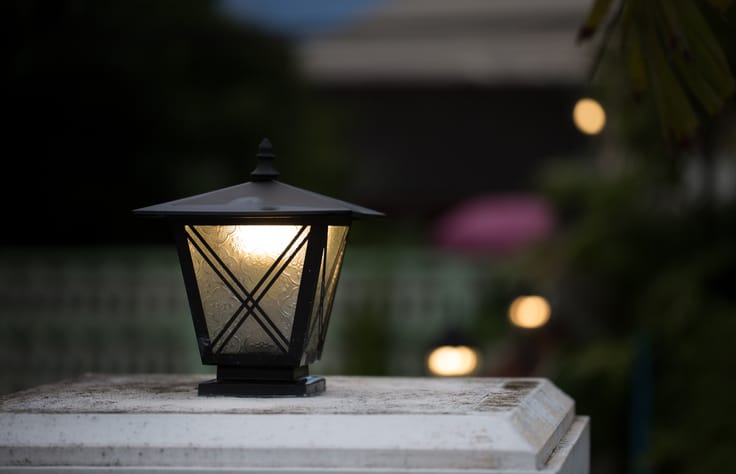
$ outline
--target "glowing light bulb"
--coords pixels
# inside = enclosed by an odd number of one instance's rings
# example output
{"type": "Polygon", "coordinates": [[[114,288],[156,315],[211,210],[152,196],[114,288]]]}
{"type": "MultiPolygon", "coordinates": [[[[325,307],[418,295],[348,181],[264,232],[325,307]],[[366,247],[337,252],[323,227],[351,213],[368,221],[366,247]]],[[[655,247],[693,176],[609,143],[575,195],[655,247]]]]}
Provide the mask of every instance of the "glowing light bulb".
{"type": "Polygon", "coordinates": [[[260,257],[268,257],[275,260],[289,245],[300,230],[300,226],[283,225],[251,225],[249,226],[233,226],[233,230],[231,234],[232,243],[237,251],[244,255],[252,255],[260,257]]]}
{"type": "Polygon", "coordinates": [[[600,133],[603,129],[606,123],[606,115],[604,110],[600,103],[593,99],[587,98],[579,100],[575,105],[573,111],[573,120],[577,128],[582,132],[589,135],[594,135],[600,133]]]}
{"type": "Polygon", "coordinates": [[[541,327],[549,320],[551,313],[550,305],[546,299],[540,296],[520,296],[515,299],[510,306],[509,311],[509,317],[512,323],[516,326],[529,329],[541,327]]]}
{"type": "Polygon", "coordinates": [[[433,374],[443,376],[462,376],[470,374],[477,368],[479,359],[477,351],[467,346],[442,346],[433,350],[428,357],[427,361],[427,365],[429,369],[433,374]]]}

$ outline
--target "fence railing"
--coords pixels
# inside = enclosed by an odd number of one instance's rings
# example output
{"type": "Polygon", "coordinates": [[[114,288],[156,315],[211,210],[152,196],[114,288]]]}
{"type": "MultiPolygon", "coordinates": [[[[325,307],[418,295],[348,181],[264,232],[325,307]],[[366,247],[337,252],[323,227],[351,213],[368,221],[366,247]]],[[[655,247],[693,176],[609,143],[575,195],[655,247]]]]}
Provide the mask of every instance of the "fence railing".
{"type": "MultiPolygon", "coordinates": [[[[0,252],[0,367],[0,394],[89,372],[117,373],[164,372],[214,372],[200,363],[179,265],[173,248],[121,248],[63,249],[10,248],[0,252]]],[[[418,375],[423,373],[423,358],[427,345],[449,324],[458,325],[469,324],[479,311],[479,285],[481,268],[466,261],[419,249],[378,250],[352,247],[347,254],[334,306],[323,359],[312,368],[315,373],[358,373],[369,370],[390,375],[418,375]]]]}

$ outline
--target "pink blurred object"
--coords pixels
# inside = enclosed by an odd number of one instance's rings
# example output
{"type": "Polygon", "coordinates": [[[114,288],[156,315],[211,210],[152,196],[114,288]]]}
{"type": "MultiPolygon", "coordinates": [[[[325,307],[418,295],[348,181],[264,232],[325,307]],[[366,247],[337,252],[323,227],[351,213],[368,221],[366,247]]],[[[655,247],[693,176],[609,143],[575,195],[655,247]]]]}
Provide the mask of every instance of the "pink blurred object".
{"type": "Polygon", "coordinates": [[[434,227],[433,234],[434,243],[443,248],[456,250],[497,254],[512,254],[547,237],[553,232],[555,225],[554,213],[550,205],[544,199],[531,195],[517,194],[515,195],[485,195],[470,199],[460,204],[439,218],[434,227]]]}

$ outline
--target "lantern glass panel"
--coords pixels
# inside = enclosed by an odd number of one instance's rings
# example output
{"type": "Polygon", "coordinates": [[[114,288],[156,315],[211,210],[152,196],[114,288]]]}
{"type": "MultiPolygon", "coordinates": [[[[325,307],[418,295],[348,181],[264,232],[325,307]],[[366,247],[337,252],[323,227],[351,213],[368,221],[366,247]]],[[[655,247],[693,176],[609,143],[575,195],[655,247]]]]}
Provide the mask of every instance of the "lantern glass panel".
{"type": "Polygon", "coordinates": [[[331,310],[346,244],[349,226],[328,226],[326,246],[321,263],[315,298],[306,350],[308,363],[313,362],[319,358],[325,338],[331,310]]]}
{"type": "Polygon", "coordinates": [[[186,227],[194,271],[213,354],[237,354],[246,352],[278,355],[287,353],[292,330],[310,226],[290,225],[196,225],[186,227]]]}

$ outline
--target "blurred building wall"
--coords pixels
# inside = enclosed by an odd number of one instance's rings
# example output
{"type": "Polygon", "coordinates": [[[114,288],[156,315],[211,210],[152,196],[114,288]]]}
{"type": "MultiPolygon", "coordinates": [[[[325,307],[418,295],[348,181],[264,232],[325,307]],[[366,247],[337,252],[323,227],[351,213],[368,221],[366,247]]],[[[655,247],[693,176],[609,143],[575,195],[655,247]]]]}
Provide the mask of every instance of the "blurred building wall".
{"type": "Polygon", "coordinates": [[[297,57],[307,81],[317,90],[319,98],[340,117],[339,132],[350,166],[346,188],[352,199],[387,210],[388,214],[426,218],[473,194],[526,190],[531,186],[535,168],[547,159],[577,154],[585,145],[585,139],[574,128],[570,118],[573,105],[584,92],[589,50],[575,43],[575,33],[590,4],[587,0],[457,1],[392,0],[375,2],[349,21],[295,39],[297,57]]]}

